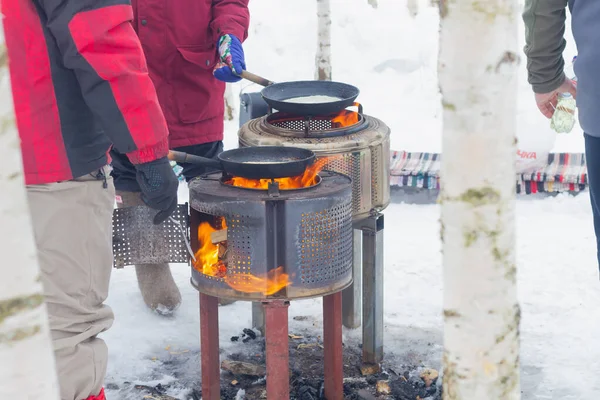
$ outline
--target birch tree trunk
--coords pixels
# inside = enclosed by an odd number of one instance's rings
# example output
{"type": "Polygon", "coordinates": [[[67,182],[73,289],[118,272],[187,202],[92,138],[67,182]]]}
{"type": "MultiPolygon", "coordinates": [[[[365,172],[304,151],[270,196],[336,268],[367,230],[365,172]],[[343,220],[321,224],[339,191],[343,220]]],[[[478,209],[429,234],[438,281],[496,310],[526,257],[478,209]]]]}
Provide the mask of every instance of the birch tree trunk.
{"type": "Polygon", "coordinates": [[[515,252],[515,148],[517,73],[519,58],[517,54],[518,0],[445,0],[440,3],[441,28],[438,72],[443,99],[443,152],[441,174],[441,228],[443,244],[444,284],[444,321],[443,400],[514,400],[520,398],[519,357],[519,336],[520,310],[517,299],[515,252]]]}
{"type": "Polygon", "coordinates": [[[332,80],[331,55],[331,17],[330,0],[317,0],[318,35],[318,44],[316,58],[316,74],[315,78],[318,80],[332,80]]]}
{"type": "Polygon", "coordinates": [[[0,399],[33,399],[58,400],[59,396],[54,357],[49,332],[47,315],[44,299],[25,188],[19,138],[15,124],[4,32],[0,17],[0,197],[0,252],[2,258],[0,268],[0,399]]]}
{"type": "Polygon", "coordinates": [[[234,119],[235,106],[234,105],[234,98],[232,88],[230,83],[227,83],[225,89],[224,96],[225,108],[224,119],[229,121],[234,119]]]}
{"type": "Polygon", "coordinates": [[[407,7],[409,12],[412,17],[416,17],[418,15],[419,7],[418,0],[407,0],[407,7]]]}

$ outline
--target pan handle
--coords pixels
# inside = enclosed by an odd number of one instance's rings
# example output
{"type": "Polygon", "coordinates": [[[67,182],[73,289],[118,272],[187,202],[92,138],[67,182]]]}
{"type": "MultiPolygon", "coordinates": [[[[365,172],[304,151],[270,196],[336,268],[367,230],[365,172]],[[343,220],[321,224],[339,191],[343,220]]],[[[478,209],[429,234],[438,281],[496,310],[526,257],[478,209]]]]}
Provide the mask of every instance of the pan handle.
{"type": "Polygon", "coordinates": [[[240,76],[243,78],[248,80],[259,85],[266,87],[271,85],[275,83],[274,82],[245,70],[243,70],[240,76]]]}
{"type": "Polygon", "coordinates": [[[178,162],[179,163],[187,163],[201,165],[217,169],[223,172],[223,167],[220,161],[212,159],[189,154],[184,152],[176,151],[169,151],[168,158],[169,160],[178,162]]]}

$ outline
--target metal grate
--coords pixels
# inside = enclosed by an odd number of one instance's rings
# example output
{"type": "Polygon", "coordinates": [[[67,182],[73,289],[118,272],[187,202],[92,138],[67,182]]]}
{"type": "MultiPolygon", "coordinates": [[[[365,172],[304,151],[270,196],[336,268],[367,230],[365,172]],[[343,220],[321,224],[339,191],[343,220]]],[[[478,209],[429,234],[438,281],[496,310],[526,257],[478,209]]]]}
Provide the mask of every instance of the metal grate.
{"type": "MultiPolygon", "coordinates": [[[[124,208],[118,208],[113,211],[113,267],[120,268],[131,265],[177,263],[188,263],[190,257],[180,228],[169,219],[160,225],[154,225],[152,221],[157,211],[145,206],[135,206],[124,208]]],[[[188,204],[180,204],[171,216],[179,223],[186,233],[186,237],[189,241],[188,228],[189,224],[188,217],[188,204]]]]}
{"type": "Polygon", "coordinates": [[[252,245],[253,241],[252,236],[253,228],[250,227],[250,217],[239,214],[235,214],[227,219],[228,233],[228,269],[227,274],[232,283],[246,283],[249,279],[249,274],[251,273],[252,257],[252,245]]]}
{"type": "Polygon", "coordinates": [[[372,170],[371,179],[372,185],[371,183],[372,190],[371,196],[373,204],[378,204],[378,198],[380,194],[377,189],[380,183],[379,180],[379,174],[383,172],[378,170],[382,169],[380,167],[379,152],[377,148],[371,148],[371,156],[372,170]]]}
{"type": "Polygon", "coordinates": [[[301,220],[299,238],[300,265],[301,281],[305,284],[313,284],[328,281],[334,281],[349,272],[352,267],[351,258],[353,244],[351,202],[347,201],[334,207],[318,212],[301,214],[301,220]]]}
{"type": "Polygon", "coordinates": [[[380,146],[372,147],[370,152],[371,160],[371,168],[372,172],[371,177],[372,186],[371,201],[373,205],[380,207],[389,203],[390,193],[389,187],[390,183],[389,174],[390,176],[390,143],[388,137],[380,146]]]}
{"type": "Polygon", "coordinates": [[[297,131],[305,131],[308,122],[309,131],[317,131],[328,130],[333,129],[332,121],[328,119],[312,119],[308,120],[300,119],[296,119],[292,120],[281,120],[269,121],[271,125],[281,128],[297,131]]]}

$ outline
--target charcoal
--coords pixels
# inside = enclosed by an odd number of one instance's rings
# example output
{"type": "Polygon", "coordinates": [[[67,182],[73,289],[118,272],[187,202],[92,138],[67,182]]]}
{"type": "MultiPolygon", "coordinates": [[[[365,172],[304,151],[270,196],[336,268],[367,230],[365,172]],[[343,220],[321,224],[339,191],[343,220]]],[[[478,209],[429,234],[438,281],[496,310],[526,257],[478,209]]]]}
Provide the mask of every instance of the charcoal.
{"type": "Polygon", "coordinates": [[[418,376],[412,376],[409,378],[409,382],[413,387],[418,388],[425,388],[426,385],[424,381],[418,376]]]}
{"type": "Polygon", "coordinates": [[[255,332],[252,330],[247,328],[243,330],[243,333],[251,339],[254,340],[258,337],[257,336],[255,332]]]}
{"type": "Polygon", "coordinates": [[[299,388],[297,393],[298,399],[299,400],[318,400],[318,393],[317,389],[313,388],[312,386],[304,385],[300,387],[299,388]]]}
{"type": "Polygon", "coordinates": [[[425,389],[426,392],[428,396],[434,396],[436,395],[438,391],[438,387],[435,385],[433,385],[425,389]]]}

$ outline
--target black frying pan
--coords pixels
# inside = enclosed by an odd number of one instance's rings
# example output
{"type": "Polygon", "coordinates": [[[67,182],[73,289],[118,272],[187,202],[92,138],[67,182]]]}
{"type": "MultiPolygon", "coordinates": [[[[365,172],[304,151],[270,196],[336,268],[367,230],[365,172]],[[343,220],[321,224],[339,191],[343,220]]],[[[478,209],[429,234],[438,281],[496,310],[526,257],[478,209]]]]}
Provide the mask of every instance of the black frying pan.
{"type": "Polygon", "coordinates": [[[263,146],[261,147],[248,147],[229,150],[219,154],[216,160],[176,151],[170,151],[168,158],[176,162],[197,164],[223,171],[228,174],[249,179],[271,179],[298,176],[303,174],[308,166],[315,162],[315,153],[309,150],[291,147],[263,146]]]}
{"type": "Polygon", "coordinates": [[[261,92],[262,97],[269,106],[279,111],[292,114],[306,116],[322,116],[337,113],[350,106],[354,103],[359,94],[359,88],[345,83],[326,81],[300,81],[279,83],[278,84],[244,70],[241,75],[242,77],[265,87],[261,92]],[[306,98],[313,96],[325,96],[338,99],[334,101],[318,101],[316,98],[314,103],[304,103],[294,102],[294,98],[306,98]]]}

